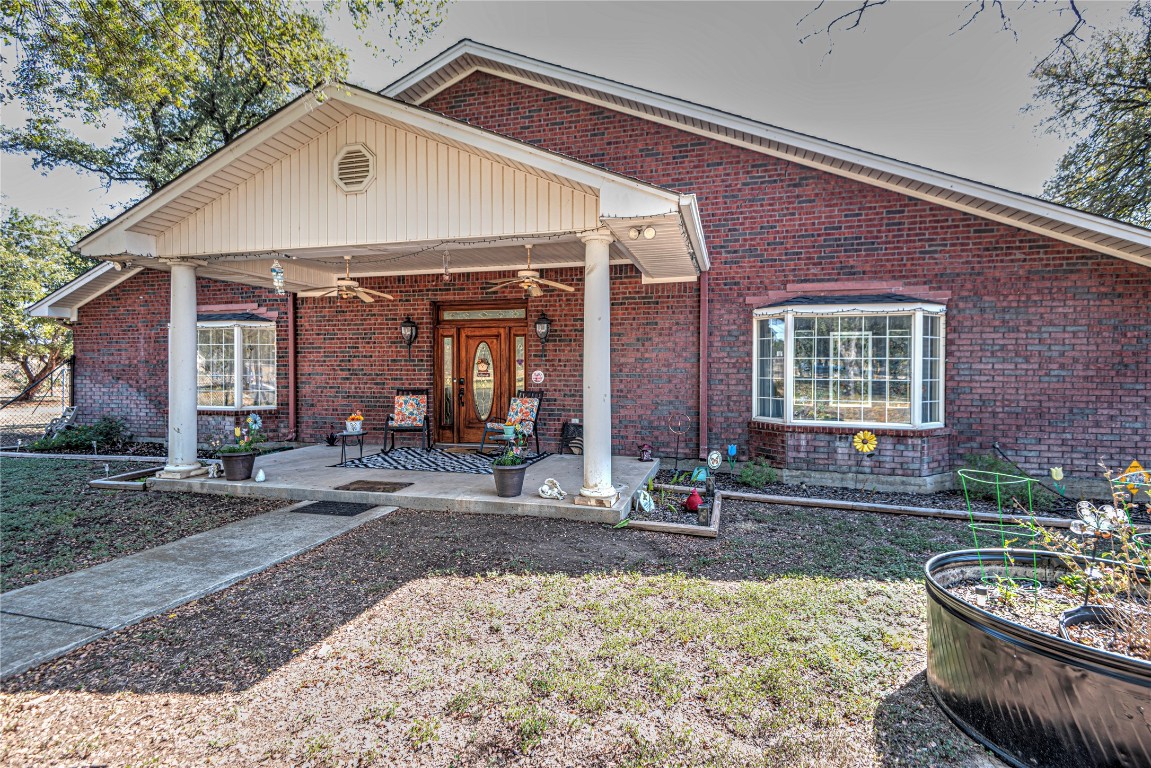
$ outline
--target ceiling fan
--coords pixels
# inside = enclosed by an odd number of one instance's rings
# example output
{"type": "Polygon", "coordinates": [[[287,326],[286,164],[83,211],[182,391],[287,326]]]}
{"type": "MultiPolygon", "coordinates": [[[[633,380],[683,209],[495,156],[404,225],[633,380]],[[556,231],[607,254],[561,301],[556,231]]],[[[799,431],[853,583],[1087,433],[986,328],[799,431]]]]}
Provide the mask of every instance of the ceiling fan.
{"type": "Polygon", "coordinates": [[[519,284],[531,299],[544,295],[542,286],[546,286],[569,292],[574,292],[575,288],[542,278],[538,270],[533,270],[531,266],[531,258],[532,244],[526,244],[527,256],[527,269],[519,270],[516,277],[497,281],[485,289],[489,292],[494,292],[513,284],[519,284]]]}
{"type": "Polygon", "coordinates": [[[296,294],[302,297],[321,297],[334,295],[342,299],[355,297],[367,303],[373,303],[376,297],[394,301],[394,296],[374,290],[360,287],[358,282],[350,278],[350,256],[345,256],[346,271],[344,278],[337,278],[336,286],[332,287],[304,290],[296,294]]]}

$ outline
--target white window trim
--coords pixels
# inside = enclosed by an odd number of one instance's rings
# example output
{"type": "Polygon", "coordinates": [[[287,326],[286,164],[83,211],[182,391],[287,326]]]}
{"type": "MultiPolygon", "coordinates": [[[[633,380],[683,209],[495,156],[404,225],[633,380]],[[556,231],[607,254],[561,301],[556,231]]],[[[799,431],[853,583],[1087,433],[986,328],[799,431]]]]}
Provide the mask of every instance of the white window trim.
{"type": "Polygon", "coordinates": [[[752,384],[751,415],[754,422],[804,426],[862,428],[912,432],[943,428],[945,424],[946,306],[929,302],[836,304],[767,307],[754,310],[752,318],[752,384]],[[794,419],[794,317],[809,315],[912,315],[911,424],[858,421],[827,421],[794,419]],[[757,416],[760,378],[759,374],[760,320],[780,317],[784,318],[784,414],[783,419],[757,416]],[[940,420],[933,422],[922,422],[922,357],[923,317],[928,314],[940,316],[940,360],[944,369],[940,378],[940,420]]]}
{"type": "MultiPolygon", "coordinates": [[[[275,328],[275,321],[242,321],[217,320],[213,321],[198,321],[196,325],[197,329],[206,328],[232,328],[237,329],[233,337],[233,394],[234,406],[200,405],[197,401],[197,412],[226,412],[231,413],[238,412],[273,411],[279,408],[277,390],[277,405],[243,406],[242,372],[243,368],[243,349],[242,340],[238,335],[238,329],[246,327],[257,328],[275,328]]],[[[277,346],[277,366],[278,364],[278,344],[277,346]]]]}

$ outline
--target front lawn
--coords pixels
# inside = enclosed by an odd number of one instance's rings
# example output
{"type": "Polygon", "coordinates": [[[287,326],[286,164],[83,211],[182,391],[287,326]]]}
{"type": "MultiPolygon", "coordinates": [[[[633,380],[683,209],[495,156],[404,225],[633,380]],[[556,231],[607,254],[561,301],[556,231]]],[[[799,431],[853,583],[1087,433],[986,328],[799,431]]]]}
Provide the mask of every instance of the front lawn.
{"type": "Polygon", "coordinates": [[[230,588],[119,633],[5,683],[1,701],[7,729],[3,758],[19,766],[37,759],[115,763],[153,758],[156,764],[455,766],[792,766],[989,765],[988,757],[951,726],[932,701],[923,682],[925,631],[921,564],[930,554],[967,545],[965,525],[908,518],[726,502],[722,538],[711,541],[557,521],[400,511],[230,588]]]}
{"type": "MultiPolygon", "coordinates": [[[[105,463],[75,460],[19,458],[4,459],[0,474],[0,591],[8,591],[172,541],[284,505],[282,501],[230,498],[225,496],[101,490],[88,487],[88,480],[105,477],[105,463]]],[[[110,462],[109,474],[157,466],[152,464],[110,462]]]]}

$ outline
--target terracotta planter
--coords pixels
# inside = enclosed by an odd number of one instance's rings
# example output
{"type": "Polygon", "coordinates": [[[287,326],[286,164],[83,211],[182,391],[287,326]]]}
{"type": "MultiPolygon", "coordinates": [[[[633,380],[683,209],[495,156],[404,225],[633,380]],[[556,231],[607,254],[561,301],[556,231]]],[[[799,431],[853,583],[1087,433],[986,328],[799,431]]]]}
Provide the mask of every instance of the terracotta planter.
{"type": "Polygon", "coordinates": [[[497,496],[509,498],[521,495],[527,466],[523,465],[505,466],[493,465],[497,496]]]}
{"type": "Polygon", "coordinates": [[[224,453],[220,455],[225,477],[228,481],[237,481],[251,479],[256,452],[246,452],[244,453],[224,453]]]}
{"type": "MultiPolygon", "coordinates": [[[[1151,663],[1083,645],[1037,631],[991,614],[955,596],[947,586],[985,574],[1027,579],[1037,570],[1040,581],[1050,583],[1068,572],[1061,558],[1050,553],[1013,550],[1014,566],[1004,566],[1002,550],[970,550],[940,554],[926,564],[928,607],[928,684],[939,705],[959,728],[1016,768],[1132,768],[1151,765],[1151,663]]],[[[1063,620],[1082,620],[1083,610],[1063,620]]],[[[1075,557],[1085,565],[1091,558],[1075,557]]]]}

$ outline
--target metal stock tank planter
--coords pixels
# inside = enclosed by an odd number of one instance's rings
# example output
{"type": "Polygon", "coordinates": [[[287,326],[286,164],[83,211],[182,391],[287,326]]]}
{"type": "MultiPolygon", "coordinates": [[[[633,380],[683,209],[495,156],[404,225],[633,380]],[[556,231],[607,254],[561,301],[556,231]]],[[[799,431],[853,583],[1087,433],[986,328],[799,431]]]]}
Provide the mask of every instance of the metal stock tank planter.
{"type": "MultiPolygon", "coordinates": [[[[929,623],[927,681],[938,703],[959,728],[1013,766],[1068,768],[1151,766],[1151,662],[1083,645],[1006,620],[957,597],[951,589],[958,585],[993,578],[1015,578],[1051,584],[1070,571],[1061,556],[1041,551],[989,549],[952,552],[936,556],[925,565],[929,623]]],[[[1093,558],[1073,556],[1089,568],[1093,558]]]]}

